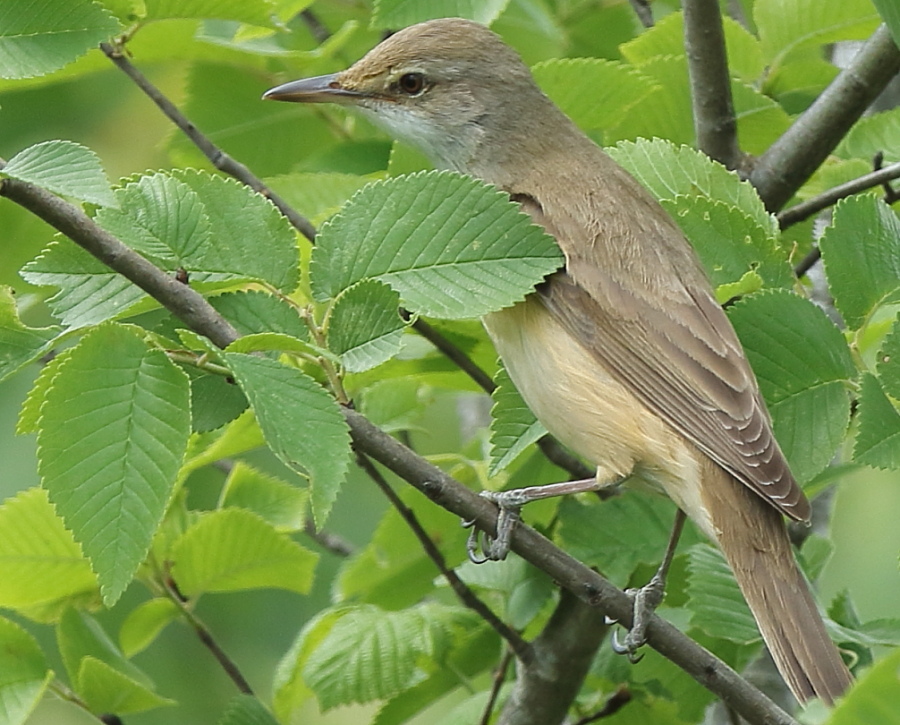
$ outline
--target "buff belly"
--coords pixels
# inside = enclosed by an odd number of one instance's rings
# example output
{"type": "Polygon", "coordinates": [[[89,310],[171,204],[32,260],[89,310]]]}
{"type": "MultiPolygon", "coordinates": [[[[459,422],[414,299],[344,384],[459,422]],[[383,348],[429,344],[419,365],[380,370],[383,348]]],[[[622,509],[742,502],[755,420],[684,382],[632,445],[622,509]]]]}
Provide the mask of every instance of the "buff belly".
{"type": "Polygon", "coordinates": [[[630,475],[662,489],[715,541],[715,531],[700,497],[702,454],[646,407],[623,385],[611,377],[598,361],[560,325],[535,297],[531,296],[519,304],[484,317],[483,321],[513,381],[536,416],[556,438],[597,467],[597,479],[600,484],[612,484],[630,475]]]}

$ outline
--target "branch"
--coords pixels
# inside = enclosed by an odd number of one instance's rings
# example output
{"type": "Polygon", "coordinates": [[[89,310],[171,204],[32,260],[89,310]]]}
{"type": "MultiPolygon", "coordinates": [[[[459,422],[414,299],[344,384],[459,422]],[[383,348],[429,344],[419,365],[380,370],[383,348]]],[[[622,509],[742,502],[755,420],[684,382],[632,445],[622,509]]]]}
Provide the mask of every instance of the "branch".
{"type": "Polygon", "coordinates": [[[884,184],[900,177],[900,161],[834,187],[819,195],[782,211],[776,215],[781,229],[785,229],[814,215],[840,200],[874,187],[884,184]]]}
{"type": "MultiPolygon", "coordinates": [[[[429,323],[419,316],[411,325],[419,334],[430,342],[442,353],[455,364],[489,395],[494,391],[496,385],[487,373],[482,369],[461,349],[446,338],[429,323]]],[[[408,320],[411,314],[407,311],[403,310],[402,314],[408,320]]]]}
{"type": "MultiPolygon", "coordinates": [[[[466,520],[470,520],[489,533],[496,533],[497,506],[474,493],[428,461],[414,454],[398,441],[379,429],[356,411],[345,409],[344,416],[349,425],[355,448],[381,463],[422,492],[438,505],[466,520]]],[[[797,725],[796,721],[727,665],[656,614],[651,617],[647,632],[647,643],[678,666],[751,722],[772,725],[797,725]]],[[[581,600],[626,626],[631,626],[633,610],[632,599],[598,574],[560,549],[530,527],[520,524],[514,528],[511,539],[513,550],[581,600]]]]}
{"type": "Polygon", "coordinates": [[[489,725],[491,717],[502,687],[505,680],[508,669],[513,656],[511,651],[507,647],[494,673],[492,680],[492,686],[479,725],[489,725]]]}
{"type": "Polygon", "coordinates": [[[321,531],[317,530],[312,520],[307,520],[304,526],[304,530],[305,534],[318,544],[328,551],[338,556],[345,557],[351,556],[355,550],[353,545],[348,541],[339,535],[325,531],[321,531]]]}
{"type": "MultiPolygon", "coordinates": [[[[110,259],[112,268],[145,290],[197,332],[223,347],[238,338],[237,333],[204,299],[186,285],[177,282],[99,227],[76,206],[31,184],[7,179],[0,184],[0,194],[20,203],[101,260],[110,259]]],[[[489,533],[496,533],[497,507],[472,491],[377,427],[356,411],[344,407],[343,415],[350,428],[354,448],[379,462],[422,492],[438,505],[465,520],[471,520],[489,533]]],[[[798,725],[793,719],[727,665],[657,615],[652,615],[647,631],[648,644],[681,668],[748,720],[773,725],[798,725]]],[[[519,524],[513,531],[511,541],[513,550],[578,597],[626,626],[632,623],[633,604],[630,597],[529,527],[519,524]]]]}
{"type": "Polygon", "coordinates": [[[581,601],[569,591],[563,589],[560,601],[546,626],[532,644],[535,656],[532,662],[519,667],[517,678],[498,721],[498,725],[539,725],[562,722],[583,683],[608,627],[602,614],[588,603],[581,601]]]}
{"type": "MultiPolygon", "coordinates": [[[[215,311],[205,298],[186,285],[167,274],[99,226],[78,207],[35,185],[17,180],[5,179],[0,184],[0,196],[4,196],[24,207],[65,235],[109,267],[131,281],[158,301],[174,315],[181,319],[191,330],[207,337],[219,347],[225,347],[239,337],[237,331],[215,311]]],[[[0,160],[0,168],[6,165],[0,160]]]]}
{"type": "Polygon", "coordinates": [[[885,25],[881,25],[847,66],[801,116],[757,161],[749,177],[769,211],[775,212],[784,205],[824,161],[863,113],[900,69],[900,53],[885,25]]]}
{"type": "Polygon", "coordinates": [[[741,154],[738,144],[736,120],[733,106],[723,25],[718,0],[687,0],[683,3],[685,47],[688,63],[695,132],[699,149],[731,170],[739,165],[741,154]]]}
{"type": "Polygon", "coordinates": [[[426,554],[433,562],[463,604],[477,613],[507,644],[509,648],[521,662],[533,662],[534,652],[529,644],[519,634],[500,619],[494,613],[460,578],[454,570],[448,567],[442,554],[418,520],[414,512],[398,496],[381,473],[366,455],[357,453],[357,462],[360,467],[377,485],[407,524],[419,541],[426,554]]]}
{"type": "Polygon", "coordinates": [[[294,227],[310,241],[314,239],[316,231],[311,223],[268,187],[244,165],[234,159],[214,144],[161,92],[129,61],[121,48],[102,42],[99,47],[109,59],[133,81],[160,109],[201,151],[215,168],[237,179],[255,191],[269,198],[294,227]]]}
{"type": "Polygon", "coordinates": [[[588,725],[606,717],[610,717],[620,710],[622,707],[632,700],[632,694],[625,686],[621,687],[609,698],[601,709],[594,713],[573,723],[573,725],[588,725]]]}
{"type": "Polygon", "coordinates": [[[650,4],[650,0],[629,0],[636,15],[644,28],[650,28],[654,26],[654,20],[650,4]]]}
{"type": "Polygon", "coordinates": [[[203,644],[211,653],[240,692],[247,695],[255,696],[250,685],[236,664],[219,645],[208,629],[187,604],[187,600],[178,589],[175,581],[169,575],[163,575],[162,580],[162,585],[168,597],[179,609],[181,613],[203,644]]]}

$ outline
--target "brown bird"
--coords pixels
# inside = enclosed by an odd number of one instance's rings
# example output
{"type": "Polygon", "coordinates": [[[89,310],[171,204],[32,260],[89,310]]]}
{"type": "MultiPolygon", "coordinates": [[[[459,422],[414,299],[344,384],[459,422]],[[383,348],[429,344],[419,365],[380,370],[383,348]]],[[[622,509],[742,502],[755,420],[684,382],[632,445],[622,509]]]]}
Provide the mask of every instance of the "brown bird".
{"type": "MultiPolygon", "coordinates": [[[[609,485],[631,476],[662,488],[724,552],[780,672],[800,702],[817,696],[830,704],[849,687],[851,676],[828,634],[808,587],[795,562],[782,515],[806,522],[810,508],[773,436],[767,411],[741,346],[689,242],[656,200],[568,119],[538,88],[520,57],[489,29],[464,19],[442,19],[419,24],[394,34],[344,72],[284,84],[267,92],[265,98],[302,102],[333,102],[351,106],[401,140],[423,151],[437,166],[476,176],[502,189],[557,240],[567,263],[520,304],[485,316],[484,323],[515,384],[536,415],[552,433],[598,468],[590,487],[609,485]]],[[[544,494],[526,489],[498,502],[509,509],[544,494]]],[[[503,555],[503,541],[487,553],[503,555]]]]}

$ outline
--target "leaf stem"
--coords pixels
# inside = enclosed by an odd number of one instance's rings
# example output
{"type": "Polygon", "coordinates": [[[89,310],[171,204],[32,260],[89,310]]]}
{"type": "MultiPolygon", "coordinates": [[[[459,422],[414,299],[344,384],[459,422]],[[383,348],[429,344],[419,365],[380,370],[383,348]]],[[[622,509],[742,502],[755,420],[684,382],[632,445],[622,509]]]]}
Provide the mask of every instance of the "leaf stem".
{"type": "Polygon", "coordinates": [[[360,467],[376,484],[407,524],[421,544],[424,551],[447,581],[462,603],[477,613],[505,641],[520,661],[529,662],[534,658],[531,647],[519,634],[500,619],[490,609],[460,578],[455,571],[447,566],[443,555],[434,543],[412,510],[400,498],[368,457],[364,454],[357,452],[357,462],[360,467]]]}
{"type": "Polygon", "coordinates": [[[178,590],[176,583],[169,574],[164,572],[161,578],[162,589],[168,597],[178,608],[184,619],[194,631],[202,643],[210,652],[241,693],[254,696],[253,690],[234,661],[228,656],[217,642],[209,630],[191,609],[188,599],[178,590]]]}

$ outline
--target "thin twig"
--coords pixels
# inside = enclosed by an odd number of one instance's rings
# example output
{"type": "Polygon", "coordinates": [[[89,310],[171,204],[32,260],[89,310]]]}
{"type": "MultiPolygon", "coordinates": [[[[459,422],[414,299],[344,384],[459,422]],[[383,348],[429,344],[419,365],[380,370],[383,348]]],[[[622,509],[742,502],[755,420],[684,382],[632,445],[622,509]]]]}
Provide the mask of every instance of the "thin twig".
{"type": "Polygon", "coordinates": [[[488,725],[494,710],[501,689],[505,681],[507,672],[513,658],[513,652],[508,646],[505,650],[500,662],[494,672],[491,689],[480,720],[478,725],[488,725]]]}
{"type": "Polygon", "coordinates": [[[811,217],[842,199],[883,184],[900,177],[900,161],[876,170],[852,180],[834,187],[808,200],[790,207],[775,215],[782,230],[811,217]]]}
{"type": "Polygon", "coordinates": [[[178,589],[175,581],[168,574],[161,577],[164,589],[169,598],[179,609],[182,615],[194,631],[200,640],[209,650],[225,672],[241,693],[254,696],[252,689],[235,662],[224,651],[201,620],[195,614],[188,605],[187,600],[178,589]]]}
{"type": "Polygon", "coordinates": [[[269,188],[244,165],[234,159],[213,143],[154,85],[130,62],[121,49],[108,43],[101,43],[100,48],[113,63],[128,76],[199,149],[215,168],[234,177],[255,191],[269,198],[272,202],[299,232],[311,241],[315,238],[316,231],[312,224],[269,188]]]}
{"type": "Polygon", "coordinates": [[[654,26],[654,20],[649,0],[629,0],[636,15],[644,28],[650,28],[654,26]]]}
{"type": "MultiPolygon", "coordinates": [[[[596,475],[596,470],[589,467],[560,444],[558,440],[554,438],[549,434],[547,434],[537,441],[538,446],[548,460],[571,475],[574,480],[588,479],[596,475]]],[[[606,498],[611,495],[609,491],[599,490],[598,495],[602,498],[606,498]]]]}
{"type": "Polygon", "coordinates": [[[900,53],[885,25],[881,25],[846,67],[789,129],[757,160],[748,180],[756,189],[768,210],[774,212],[782,208],[829,155],[848,131],[891,80],[900,70],[900,53]]]}
{"type": "Polygon", "coordinates": [[[736,119],[733,104],[723,24],[718,0],[683,0],[685,49],[688,63],[695,131],[698,148],[713,159],[733,170],[739,165],[741,154],[738,144],[736,119]]]}
{"type": "Polygon", "coordinates": [[[317,531],[312,520],[307,520],[304,527],[305,532],[311,539],[330,552],[341,557],[349,557],[354,553],[355,548],[352,544],[342,537],[336,534],[325,531],[317,531]]]}
{"type": "Polygon", "coordinates": [[[300,16],[304,22],[314,39],[320,45],[325,42],[331,37],[331,33],[320,20],[313,11],[307,8],[300,12],[300,16]]]}
{"type": "Polygon", "coordinates": [[[357,462],[360,467],[378,486],[407,524],[419,541],[424,551],[447,581],[462,603],[477,613],[487,624],[493,628],[515,654],[520,661],[529,662],[534,658],[531,647],[519,634],[496,616],[493,612],[459,577],[454,570],[448,567],[442,554],[418,520],[415,514],[399,497],[381,473],[365,454],[357,453],[357,462]]]}
{"type": "Polygon", "coordinates": [[[573,725],[588,725],[592,723],[611,716],[618,712],[622,707],[632,700],[632,695],[628,687],[622,686],[609,698],[601,709],[594,713],[573,723],[573,725]]]}
{"type": "MultiPolygon", "coordinates": [[[[174,315],[181,319],[191,330],[207,337],[216,345],[224,348],[239,336],[231,324],[221,317],[203,296],[164,272],[98,225],[78,207],[33,184],[5,178],[0,185],[0,196],[4,196],[27,209],[72,240],[110,268],[135,284],[157,300],[174,315]]],[[[0,169],[5,165],[0,159],[0,169]]]]}
{"type": "MultiPolygon", "coordinates": [[[[496,385],[487,373],[482,369],[461,349],[452,343],[429,323],[420,317],[411,324],[414,330],[430,342],[443,354],[461,369],[465,373],[480,387],[489,394],[494,391],[496,385]]],[[[405,317],[409,319],[410,312],[403,311],[405,317]]]]}

